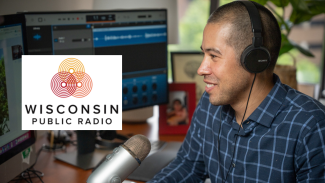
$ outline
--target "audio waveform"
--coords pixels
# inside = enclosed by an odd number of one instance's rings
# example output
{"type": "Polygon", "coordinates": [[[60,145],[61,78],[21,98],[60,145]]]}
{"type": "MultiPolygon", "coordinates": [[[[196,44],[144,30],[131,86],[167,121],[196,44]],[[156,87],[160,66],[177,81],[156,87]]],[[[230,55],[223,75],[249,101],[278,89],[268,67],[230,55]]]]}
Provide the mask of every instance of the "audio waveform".
{"type": "Polygon", "coordinates": [[[119,40],[128,39],[143,38],[143,37],[147,39],[149,38],[160,37],[166,37],[167,35],[167,33],[165,32],[163,33],[146,33],[143,35],[130,35],[132,34],[127,35],[123,35],[117,36],[113,35],[107,36],[109,35],[104,35],[104,38],[97,38],[99,37],[94,38],[95,41],[102,40],[108,41],[113,40],[119,40]]]}
{"type": "Polygon", "coordinates": [[[164,33],[145,33],[145,38],[159,37],[162,37],[167,35],[165,31],[164,33]]]}
{"type": "Polygon", "coordinates": [[[131,34],[127,35],[115,36],[106,36],[105,34],[104,40],[106,41],[111,40],[126,39],[139,38],[143,36],[141,35],[129,35],[131,34]]]}

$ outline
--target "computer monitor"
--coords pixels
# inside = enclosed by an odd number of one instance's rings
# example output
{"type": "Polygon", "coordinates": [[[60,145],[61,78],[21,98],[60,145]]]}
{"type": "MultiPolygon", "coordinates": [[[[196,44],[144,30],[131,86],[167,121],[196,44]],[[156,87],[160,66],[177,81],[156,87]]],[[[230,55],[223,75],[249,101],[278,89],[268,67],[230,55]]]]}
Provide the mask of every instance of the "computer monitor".
{"type": "Polygon", "coordinates": [[[36,157],[36,150],[34,145],[35,141],[35,135],[34,131],[30,131],[22,130],[21,107],[21,56],[25,51],[25,40],[23,36],[25,18],[21,15],[6,15],[4,16],[0,16],[0,102],[1,100],[0,109],[0,176],[1,182],[8,182],[35,163],[36,157]]]}
{"type": "Polygon", "coordinates": [[[123,101],[122,107],[123,111],[133,109],[160,104],[168,103],[167,64],[167,9],[152,9],[150,10],[99,11],[55,12],[33,12],[25,13],[26,21],[28,54],[33,55],[122,55],[123,65],[122,69],[123,75],[122,83],[123,87],[122,101],[123,101]]]}

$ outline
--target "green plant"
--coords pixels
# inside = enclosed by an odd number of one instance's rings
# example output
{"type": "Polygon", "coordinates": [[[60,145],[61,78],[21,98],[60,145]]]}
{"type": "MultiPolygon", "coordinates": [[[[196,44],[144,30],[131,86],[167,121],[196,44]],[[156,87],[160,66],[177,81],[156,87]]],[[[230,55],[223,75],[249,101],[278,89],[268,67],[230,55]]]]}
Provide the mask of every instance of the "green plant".
{"type": "Polygon", "coordinates": [[[325,0],[252,0],[269,8],[274,14],[278,21],[281,30],[282,38],[281,51],[280,49],[279,57],[283,54],[288,53],[293,49],[296,49],[303,54],[309,57],[314,57],[314,55],[308,50],[295,43],[295,42],[289,39],[288,37],[293,27],[305,21],[309,21],[313,17],[320,14],[325,13],[325,0]],[[292,6],[292,11],[288,20],[284,18],[285,11],[285,7],[290,5],[292,6]],[[273,8],[269,2],[271,2],[278,8],[273,8]]]}

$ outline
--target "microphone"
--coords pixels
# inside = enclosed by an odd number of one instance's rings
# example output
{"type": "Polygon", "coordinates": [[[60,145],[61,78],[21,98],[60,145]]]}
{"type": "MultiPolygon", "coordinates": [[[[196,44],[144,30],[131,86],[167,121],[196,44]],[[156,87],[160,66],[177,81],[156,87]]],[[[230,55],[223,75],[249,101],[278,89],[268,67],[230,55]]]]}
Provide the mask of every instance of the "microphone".
{"type": "Polygon", "coordinates": [[[151,149],[151,144],[149,140],[145,136],[141,135],[135,135],[128,140],[122,145],[114,149],[112,154],[107,155],[105,161],[87,178],[87,183],[120,183],[128,177],[135,169],[139,167],[142,161],[146,158],[149,153],[151,149]]]}

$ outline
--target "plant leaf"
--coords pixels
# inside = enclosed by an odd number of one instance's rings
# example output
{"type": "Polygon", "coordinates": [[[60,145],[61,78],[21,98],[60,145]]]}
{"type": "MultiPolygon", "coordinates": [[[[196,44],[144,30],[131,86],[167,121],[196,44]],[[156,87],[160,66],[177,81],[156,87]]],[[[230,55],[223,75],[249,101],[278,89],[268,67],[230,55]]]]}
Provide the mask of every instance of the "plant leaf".
{"type": "Polygon", "coordinates": [[[252,1],[256,2],[264,6],[267,2],[269,0],[249,0],[252,1]]]}
{"type": "Polygon", "coordinates": [[[314,57],[314,55],[308,50],[302,47],[296,43],[290,40],[288,40],[292,46],[299,50],[301,53],[309,57],[314,57]]]}
{"type": "Polygon", "coordinates": [[[290,21],[294,23],[292,24],[297,24],[301,23],[305,21],[309,21],[314,15],[315,17],[315,14],[307,13],[309,12],[304,12],[300,10],[293,10],[291,15],[290,17],[290,21]]]}
{"type": "Polygon", "coordinates": [[[304,12],[309,12],[308,6],[307,5],[305,1],[306,0],[290,0],[291,5],[292,5],[294,10],[300,10],[304,12]]]}
{"type": "Polygon", "coordinates": [[[290,0],[269,0],[278,7],[286,7],[289,3],[290,0]]]}
{"type": "Polygon", "coordinates": [[[281,34],[281,48],[279,54],[279,56],[283,54],[288,52],[294,48],[296,48],[298,50],[303,54],[309,57],[314,57],[314,55],[308,50],[302,47],[293,41],[288,39],[288,38],[285,34],[281,34]]]}
{"type": "Polygon", "coordinates": [[[325,1],[323,0],[306,0],[306,3],[309,10],[311,14],[317,15],[318,14],[325,13],[325,1]]]}
{"type": "Polygon", "coordinates": [[[298,24],[309,20],[314,16],[323,13],[325,13],[325,1],[321,0],[290,0],[293,6],[293,10],[292,13],[290,17],[290,22],[291,20],[294,24],[298,24]],[[295,2],[295,3],[298,1],[303,1],[303,6],[299,4],[299,5],[292,3],[295,2]]]}

